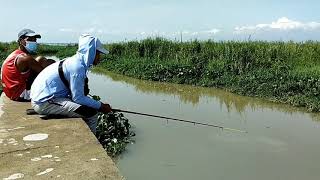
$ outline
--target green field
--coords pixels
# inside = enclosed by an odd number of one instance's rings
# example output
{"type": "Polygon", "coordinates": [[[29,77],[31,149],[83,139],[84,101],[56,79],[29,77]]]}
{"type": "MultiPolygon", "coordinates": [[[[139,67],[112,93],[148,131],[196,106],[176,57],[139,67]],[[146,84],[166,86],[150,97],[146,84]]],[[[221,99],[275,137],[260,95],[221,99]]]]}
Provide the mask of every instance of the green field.
{"type": "MultiPolygon", "coordinates": [[[[222,88],[235,93],[248,96],[260,97],[273,101],[287,103],[297,106],[305,107],[310,111],[316,112],[320,110],[320,43],[311,41],[305,42],[274,42],[254,41],[244,42],[226,41],[222,42],[206,41],[178,42],[168,40],[160,38],[154,39],[147,39],[140,41],[136,41],[108,44],[105,46],[110,50],[110,54],[105,58],[109,60],[104,62],[95,70],[106,70],[133,77],[147,80],[168,82],[201,86],[222,88]]],[[[74,54],[76,50],[76,46],[66,46],[68,47],[42,45],[39,50],[39,54],[48,54],[55,55],[61,58],[70,56],[74,54]]],[[[2,60],[15,48],[15,44],[2,43],[0,46],[0,56],[2,60]]]]}

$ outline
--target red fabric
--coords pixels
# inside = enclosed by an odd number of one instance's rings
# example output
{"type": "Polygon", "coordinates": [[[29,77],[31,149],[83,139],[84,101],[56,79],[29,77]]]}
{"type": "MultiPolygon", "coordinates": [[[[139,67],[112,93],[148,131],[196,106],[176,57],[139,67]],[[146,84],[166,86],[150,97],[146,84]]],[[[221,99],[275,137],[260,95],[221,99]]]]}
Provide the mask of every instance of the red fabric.
{"type": "Polygon", "coordinates": [[[26,53],[18,49],[11,53],[2,64],[1,73],[1,79],[3,87],[3,91],[6,95],[8,97],[13,100],[18,100],[21,94],[26,88],[26,82],[28,78],[30,75],[30,69],[26,72],[21,73],[17,68],[15,64],[15,63],[17,56],[21,55],[25,55],[26,53]]]}

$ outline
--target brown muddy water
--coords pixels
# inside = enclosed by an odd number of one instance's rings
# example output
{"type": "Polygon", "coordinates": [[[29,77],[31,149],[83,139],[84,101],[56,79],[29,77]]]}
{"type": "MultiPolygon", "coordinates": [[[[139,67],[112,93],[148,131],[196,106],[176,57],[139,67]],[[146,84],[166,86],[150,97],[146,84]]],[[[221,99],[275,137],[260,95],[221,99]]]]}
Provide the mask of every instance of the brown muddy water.
{"type": "Polygon", "coordinates": [[[115,108],[172,117],[192,120],[205,123],[209,123],[248,131],[248,133],[232,132],[209,127],[198,126],[148,117],[125,114],[134,127],[136,143],[128,145],[127,151],[119,157],[117,164],[123,176],[130,180],[208,180],[258,180],[320,180],[320,115],[308,113],[303,109],[295,108],[283,104],[273,103],[259,99],[239,96],[217,89],[143,81],[109,73],[103,75],[89,72],[89,83],[92,94],[101,96],[102,101],[108,102],[115,108]]]}

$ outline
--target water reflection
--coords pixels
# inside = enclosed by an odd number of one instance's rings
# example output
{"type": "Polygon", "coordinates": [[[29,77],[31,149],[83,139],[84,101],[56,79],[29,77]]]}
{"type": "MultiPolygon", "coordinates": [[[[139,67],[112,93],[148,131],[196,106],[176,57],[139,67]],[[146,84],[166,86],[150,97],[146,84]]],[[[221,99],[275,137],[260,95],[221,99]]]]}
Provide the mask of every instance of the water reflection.
{"type": "Polygon", "coordinates": [[[132,85],[136,91],[147,94],[160,94],[173,95],[179,98],[181,102],[185,103],[189,103],[195,106],[199,103],[201,98],[216,98],[219,102],[221,107],[225,106],[229,113],[234,110],[240,114],[241,114],[247,110],[256,111],[257,109],[266,108],[273,110],[280,111],[291,114],[297,112],[303,113],[307,113],[312,119],[316,121],[320,121],[320,113],[308,113],[305,108],[300,108],[294,107],[290,105],[268,101],[260,98],[256,98],[241,96],[220,89],[212,88],[198,87],[186,85],[166,83],[160,82],[146,81],[133,78],[109,72],[102,71],[98,69],[95,69],[94,73],[102,75],[106,74],[110,78],[114,81],[122,82],[132,85]]]}
{"type": "MultiPolygon", "coordinates": [[[[185,180],[202,179],[225,179],[252,180],[259,179],[263,180],[274,179],[315,179],[319,177],[319,170],[312,167],[317,167],[320,160],[317,155],[320,148],[318,141],[320,135],[319,123],[311,121],[310,114],[301,109],[282,104],[274,103],[255,98],[238,96],[218,89],[187,86],[174,84],[143,81],[107,72],[107,76],[89,73],[89,83],[93,93],[100,95],[102,99],[121,109],[126,107],[130,110],[184,119],[194,120],[198,122],[223,125],[224,126],[248,131],[250,133],[233,133],[207,127],[198,127],[188,124],[173,122],[166,123],[165,121],[148,117],[125,114],[132,123],[136,133],[136,144],[127,146],[127,151],[118,159],[117,164],[124,176],[131,180],[150,179],[156,180],[169,179],[181,179],[185,180]]],[[[313,117],[319,117],[315,113],[313,117]]]]}

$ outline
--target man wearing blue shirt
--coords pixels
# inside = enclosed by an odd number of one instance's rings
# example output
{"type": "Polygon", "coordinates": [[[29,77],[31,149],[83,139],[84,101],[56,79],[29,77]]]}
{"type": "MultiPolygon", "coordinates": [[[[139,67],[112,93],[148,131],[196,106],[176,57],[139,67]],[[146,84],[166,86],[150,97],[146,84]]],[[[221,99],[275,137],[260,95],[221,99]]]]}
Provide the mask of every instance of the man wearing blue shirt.
{"type": "Polygon", "coordinates": [[[111,106],[108,104],[102,103],[87,96],[84,91],[86,77],[89,69],[92,65],[96,65],[101,61],[100,56],[101,53],[106,54],[109,52],[104,48],[99,39],[90,35],[81,35],[79,39],[79,47],[77,53],[73,56],[63,61],[57,62],[48,67],[41,72],[34,81],[31,88],[31,102],[32,106],[36,112],[42,115],[61,115],[69,117],[82,117],[88,125],[92,132],[95,134],[97,122],[98,112],[108,113],[112,111],[111,106]]]}

